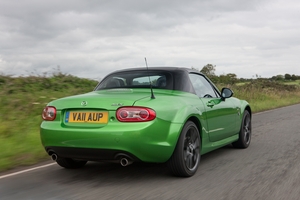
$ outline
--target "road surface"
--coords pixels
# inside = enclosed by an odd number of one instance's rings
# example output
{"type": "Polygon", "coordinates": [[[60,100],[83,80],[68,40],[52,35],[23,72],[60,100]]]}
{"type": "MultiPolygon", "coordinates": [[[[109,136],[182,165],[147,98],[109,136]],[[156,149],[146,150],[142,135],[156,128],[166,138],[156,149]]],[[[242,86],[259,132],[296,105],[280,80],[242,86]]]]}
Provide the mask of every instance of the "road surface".
{"type": "Polygon", "coordinates": [[[111,163],[107,164],[90,162],[83,169],[69,170],[64,169],[55,164],[18,174],[7,174],[11,172],[0,173],[0,200],[42,200],[107,199],[152,199],[213,200],[221,199],[226,200],[260,199],[265,200],[300,200],[300,104],[253,115],[253,132],[251,145],[248,149],[240,150],[228,146],[202,156],[200,166],[196,175],[190,178],[179,178],[171,176],[164,164],[147,164],[135,163],[126,167],[111,163]]]}

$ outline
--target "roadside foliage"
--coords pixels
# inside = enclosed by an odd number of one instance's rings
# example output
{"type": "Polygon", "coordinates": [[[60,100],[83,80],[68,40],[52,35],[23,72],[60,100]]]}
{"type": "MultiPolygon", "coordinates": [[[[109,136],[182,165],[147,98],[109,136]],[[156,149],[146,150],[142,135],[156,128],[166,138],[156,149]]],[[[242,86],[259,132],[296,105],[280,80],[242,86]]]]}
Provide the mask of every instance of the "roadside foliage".
{"type": "Polygon", "coordinates": [[[39,128],[42,120],[41,115],[43,109],[47,103],[55,99],[67,96],[88,92],[92,90],[96,86],[97,81],[75,77],[71,75],[67,75],[60,73],[56,73],[49,76],[39,76],[15,77],[0,75],[0,130],[0,141],[1,145],[0,158],[0,171],[6,170],[17,166],[34,164],[47,158],[40,141],[39,128]]]}

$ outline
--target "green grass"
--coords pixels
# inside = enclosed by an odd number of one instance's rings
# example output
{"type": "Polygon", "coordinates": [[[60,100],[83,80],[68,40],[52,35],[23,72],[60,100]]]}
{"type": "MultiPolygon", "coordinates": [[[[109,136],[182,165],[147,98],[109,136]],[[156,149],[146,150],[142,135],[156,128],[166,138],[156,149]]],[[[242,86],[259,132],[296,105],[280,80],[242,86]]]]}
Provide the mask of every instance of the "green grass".
{"type": "Polygon", "coordinates": [[[300,87],[296,85],[287,85],[276,82],[262,81],[257,80],[253,82],[238,86],[232,86],[232,88],[235,92],[234,96],[243,99],[247,100],[250,104],[253,112],[258,112],[272,109],[281,107],[295,104],[300,103],[300,87]]]}
{"type": "Polygon", "coordinates": [[[30,165],[41,161],[48,158],[41,144],[39,133],[39,127],[42,121],[41,117],[41,113],[46,104],[54,99],[87,92],[92,91],[97,83],[96,81],[86,79],[82,79],[69,75],[59,73],[51,76],[52,77],[35,76],[14,78],[7,76],[0,76],[0,122],[0,142],[1,146],[0,157],[0,171],[2,171],[19,166],[30,165]]]}
{"type": "Polygon", "coordinates": [[[293,81],[285,81],[284,84],[287,85],[300,85],[300,80],[297,80],[293,81]]]}
{"type": "MultiPolygon", "coordinates": [[[[55,73],[51,77],[41,76],[20,77],[14,78],[7,76],[0,75],[0,118],[1,122],[0,127],[0,142],[1,146],[0,157],[0,172],[15,167],[34,164],[49,158],[46,154],[41,144],[39,133],[39,126],[42,121],[41,116],[41,112],[46,104],[54,99],[77,94],[88,92],[93,90],[97,83],[96,81],[76,77],[59,73],[55,73]]],[[[251,104],[253,112],[257,112],[284,106],[300,103],[300,96],[299,81],[294,82],[298,84],[287,84],[257,80],[250,82],[228,86],[233,89],[235,98],[245,99],[251,104]]],[[[217,87],[221,88],[222,84],[217,87]]]]}

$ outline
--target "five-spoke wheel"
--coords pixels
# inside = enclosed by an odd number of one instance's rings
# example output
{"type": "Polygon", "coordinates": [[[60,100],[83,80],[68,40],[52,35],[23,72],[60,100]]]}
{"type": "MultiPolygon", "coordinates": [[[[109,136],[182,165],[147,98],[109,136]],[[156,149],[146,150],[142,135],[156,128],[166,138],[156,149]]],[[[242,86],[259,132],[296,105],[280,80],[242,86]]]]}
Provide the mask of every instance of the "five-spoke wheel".
{"type": "Polygon", "coordinates": [[[177,176],[188,177],[194,175],[196,172],[200,161],[200,157],[201,141],[198,129],[196,125],[191,121],[188,121],[185,125],[181,133],[174,152],[172,156],[168,162],[169,167],[172,173],[177,176]]]}
{"type": "Polygon", "coordinates": [[[237,148],[246,148],[250,145],[251,137],[252,128],[251,123],[251,118],[250,113],[246,110],[245,109],[242,122],[241,127],[239,134],[239,138],[237,142],[232,143],[233,146],[237,148]]]}

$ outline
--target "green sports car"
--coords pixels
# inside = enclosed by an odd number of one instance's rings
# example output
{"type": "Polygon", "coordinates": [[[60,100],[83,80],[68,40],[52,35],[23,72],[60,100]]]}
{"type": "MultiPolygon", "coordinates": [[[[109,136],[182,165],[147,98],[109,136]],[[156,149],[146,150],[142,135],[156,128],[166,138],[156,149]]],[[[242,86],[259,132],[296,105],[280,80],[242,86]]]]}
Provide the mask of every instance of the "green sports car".
{"type": "Polygon", "coordinates": [[[152,67],[150,68],[136,68],[117,71],[108,75],[95,87],[94,91],[84,94],[63,98],[50,102],[43,111],[42,115],[43,121],[40,128],[41,141],[47,153],[61,166],[65,168],[81,168],[89,161],[118,162],[123,166],[136,162],[167,163],[170,170],[175,176],[189,177],[196,173],[200,160],[201,155],[229,144],[237,148],[247,148],[251,140],[251,107],[246,101],[232,97],[233,93],[229,88],[223,88],[220,92],[217,88],[208,78],[198,71],[186,68],[168,67],[152,67]]]}

